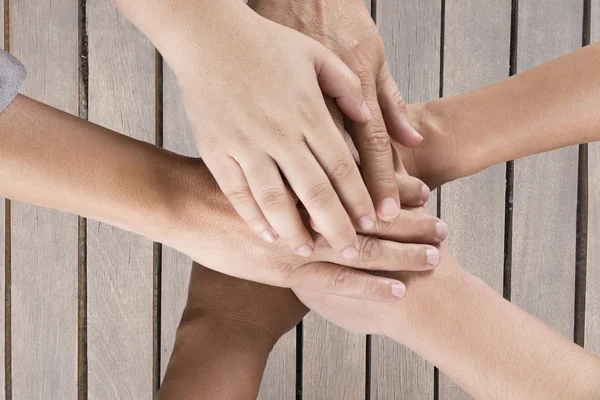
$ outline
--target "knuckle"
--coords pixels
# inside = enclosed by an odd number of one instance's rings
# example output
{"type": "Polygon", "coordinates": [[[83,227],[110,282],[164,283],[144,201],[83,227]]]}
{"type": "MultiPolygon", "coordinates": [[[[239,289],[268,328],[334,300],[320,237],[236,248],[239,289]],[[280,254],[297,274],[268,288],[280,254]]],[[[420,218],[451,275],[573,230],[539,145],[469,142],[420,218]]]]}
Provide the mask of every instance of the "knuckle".
{"type": "Polygon", "coordinates": [[[287,198],[286,193],[283,189],[279,188],[271,188],[262,190],[260,197],[261,198],[261,202],[265,208],[272,209],[279,209],[285,206],[287,198]]]}
{"type": "Polygon", "coordinates": [[[360,240],[359,250],[360,260],[366,263],[369,263],[381,260],[383,257],[384,249],[382,244],[380,240],[376,238],[363,236],[360,240]]]}
{"type": "Polygon", "coordinates": [[[379,288],[378,281],[375,277],[371,276],[368,276],[364,281],[362,285],[361,286],[361,290],[362,294],[372,294],[377,293],[379,288]]]}
{"type": "Polygon", "coordinates": [[[382,154],[390,152],[391,154],[391,144],[389,136],[385,129],[377,129],[363,136],[361,141],[363,149],[370,152],[382,154]]]}
{"type": "Polygon", "coordinates": [[[335,194],[332,186],[328,183],[319,183],[310,188],[306,194],[306,198],[308,203],[313,207],[320,208],[324,208],[330,204],[334,198],[335,194]]]}
{"type": "Polygon", "coordinates": [[[242,187],[234,188],[225,192],[227,198],[234,207],[240,206],[245,204],[252,199],[252,194],[248,186],[244,186],[242,187]]]}
{"type": "Polygon", "coordinates": [[[331,272],[330,280],[328,284],[330,288],[336,290],[344,288],[347,284],[349,279],[349,274],[346,267],[338,266],[331,272]]]}
{"type": "Polygon", "coordinates": [[[316,126],[317,122],[317,118],[314,116],[320,114],[320,110],[318,105],[313,101],[311,97],[307,94],[308,95],[303,95],[297,106],[297,111],[300,117],[308,126],[312,128],[316,126]]]}
{"type": "Polygon", "coordinates": [[[333,161],[326,169],[327,175],[334,180],[341,181],[339,180],[344,180],[350,176],[354,171],[355,165],[354,160],[345,157],[333,161]]]}

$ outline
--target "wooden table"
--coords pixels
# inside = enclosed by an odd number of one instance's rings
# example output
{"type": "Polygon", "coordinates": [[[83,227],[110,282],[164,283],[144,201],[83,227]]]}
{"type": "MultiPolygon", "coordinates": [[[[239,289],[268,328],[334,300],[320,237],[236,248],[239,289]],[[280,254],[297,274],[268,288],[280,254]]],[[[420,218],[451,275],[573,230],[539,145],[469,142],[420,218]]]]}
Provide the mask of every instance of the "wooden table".
{"type": "MultiPolygon", "coordinates": [[[[151,399],[165,369],[186,294],[190,260],[175,251],[98,222],[14,202],[0,201],[0,262],[5,277],[0,296],[5,312],[0,314],[2,329],[0,375],[8,399],[151,399]]],[[[462,264],[508,298],[595,353],[600,355],[600,144],[573,147],[495,167],[473,177],[444,186],[429,206],[451,226],[450,244],[462,264]]],[[[148,41],[105,0],[6,0],[0,3],[4,16],[1,43],[28,66],[29,78],[23,92],[32,97],[96,123],[183,154],[195,154],[173,74],[148,41]]],[[[418,102],[456,94],[499,80],[577,48],[589,41],[600,40],[600,0],[374,0],[369,6],[385,40],[388,63],[408,102],[418,102]]],[[[456,385],[415,354],[384,338],[350,334],[311,314],[296,331],[283,338],[272,354],[260,397],[266,399],[467,399],[456,385]]]]}

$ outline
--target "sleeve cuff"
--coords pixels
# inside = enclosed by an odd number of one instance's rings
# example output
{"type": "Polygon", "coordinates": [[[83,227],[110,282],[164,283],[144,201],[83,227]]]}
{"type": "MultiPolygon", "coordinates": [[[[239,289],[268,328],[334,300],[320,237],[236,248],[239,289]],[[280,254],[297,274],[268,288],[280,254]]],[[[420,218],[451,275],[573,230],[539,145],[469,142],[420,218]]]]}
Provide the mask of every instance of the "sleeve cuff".
{"type": "Polygon", "coordinates": [[[18,93],[20,88],[25,80],[27,74],[25,68],[22,63],[13,56],[7,52],[0,50],[0,112],[4,111],[14,99],[18,93]]]}

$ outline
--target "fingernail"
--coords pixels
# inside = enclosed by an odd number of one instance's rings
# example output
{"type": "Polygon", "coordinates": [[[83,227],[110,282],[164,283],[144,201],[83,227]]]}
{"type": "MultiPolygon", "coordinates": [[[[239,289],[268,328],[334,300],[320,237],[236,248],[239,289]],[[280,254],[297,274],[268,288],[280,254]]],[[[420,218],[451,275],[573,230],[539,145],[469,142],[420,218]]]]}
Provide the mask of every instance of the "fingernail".
{"type": "Polygon", "coordinates": [[[431,194],[431,192],[427,185],[423,185],[422,188],[422,199],[423,203],[426,203],[428,200],[431,194]]]}
{"type": "Polygon", "coordinates": [[[260,234],[261,236],[266,242],[271,243],[275,242],[277,240],[277,236],[274,231],[270,230],[266,230],[260,234]]]}
{"type": "Polygon", "coordinates": [[[446,236],[447,238],[448,230],[447,225],[442,221],[440,221],[436,223],[436,237],[441,241],[445,240],[446,236]]]}
{"type": "Polygon", "coordinates": [[[383,216],[387,218],[394,218],[399,215],[400,209],[398,203],[396,202],[394,198],[389,197],[384,199],[381,203],[380,210],[383,216]]]}
{"type": "Polygon", "coordinates": [[[392,295],[397,298],[401,298],[405,296],[406,289],[405,285],[401,283],[393,283],[391,286],[392,295]]]}
{"type": "Polygon", "coordinates": [[[359,219],[359,226],[364,230],[370,230],[374,228],[375,222],[372,217],[368,216],[364,216],[359,219]]]}
{"type": "Polygon", "coordinates": [[[423,140],[424,139],[422,135],[420,134],[411,126],[411,128],[410,126],[413,135],[421,140],[423,140]]]}
{"type": "Polygon", "coordinates": [[[307,244],[305,244],[297,249],[296,252],[299,255],[303,257],[310,257],[312,254],[314,250],[314,249],[311,245],[307,244]]]}
{"type": "Polygon", "coordinates": [[[370,121],[372,118],[372,114],[369,108],[365,102],[363,102],[362,105],[362,109],[364,116],[367,121],[370,121]]]}
{"type": "Polygon", "coordinates": [[[439,262],[439,253],[438,249],[430,248],[426,250],[427,260],[428,264],[434,266],[436,266],[439,262]]]}
{"type": "Polygon", "coordinates": [[[342,254],[345,259],[350,260],[358,258],[358,249],[355,247],[350,246],[342,251],[342,254]]]}

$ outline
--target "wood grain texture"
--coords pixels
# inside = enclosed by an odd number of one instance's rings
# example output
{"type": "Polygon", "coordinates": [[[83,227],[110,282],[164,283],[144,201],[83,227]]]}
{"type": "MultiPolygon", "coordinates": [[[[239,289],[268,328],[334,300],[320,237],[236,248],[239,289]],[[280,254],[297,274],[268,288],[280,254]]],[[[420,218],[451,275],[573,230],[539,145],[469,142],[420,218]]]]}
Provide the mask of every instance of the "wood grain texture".
{"type": "MultiPolygon", "coordinates": [[[[77,216],[13,202],[11,219],[12,233],[12,291],[12,399],[74,399],[77,395],[77,216]]],[[[75,115],[78,111],[78,86],[77,5],[73,0],[12,0],[10,4],[10,51],[28,67],[29,76],[21,92],[35,99],[75,115]]]]}
{"type": "MultiPolygon", "coordinates": [[[[585,340],[585,348],[600,357],[600,142],[589,144],[588,178],[589,186],[588,223],[588,245],[587,268],[586,309],[585,340]]],[[[591,43],[600,41],[600,0],[592,0],[591,29],[591,43]]]]}
{"type": "MultiPolygon", "coordinates": [[[[386,56],[392,75],[395,79],[406,101],[410,103],[423,102],[437,98],[439,94],[441,19],[441,2],[433,0],[419,1],[378,1],[376,21],[386,46],[386,56]]],[[[372,340],[371,359],[371,399],[433,399],[434,375],[433,367],[411,351],[385,337],[374,336],[372,340]]],[[[433,192],[428,207],[435,216],[437,208],[437,192],[433,192]]]]}
{"type": "MultiPolygon", "coordinates": [[[[451,250],[463,267],[483,280],[501,295],[503,291],[506,166],[502,164],[488,169],[474,176],[462,179],[443,186],[441,216],[449,226],[450,235],[448,241],[451,250]]],[[[443,86],[446,97],[466,92],[509,77],[511,13],[511,0],[488,1],[468,0],[446,0],[443,86]]],[[[440,373],[439,382],[439,399],[470,399],[468,395],[446,376],[440,373]]]]}
{"type": "MultiPolygon", "coordinates": [[[[88,378],[90,399],[148,399],[152,397],[153,327],[153,248],[150,240],[89,219],[88,224],[88,378]]],[[[110,0],[91,0],[87,4],[89,63],[89,120],[144,141],[155,143],[155,50],[148,40],[129,23],[116,9],[110,0]]]]}
{"type": "MultiPolygon", "coordinates": [[[[512,302],[534,315],[565,336],[573,339],[574,319],[575,252],[578,164],[578,148],[575,146],[515,161],[514,182],[513,246],[512,271],[512,302]]],[[[519,5],[518,70],[522,71],[581,47],[582,40],[583,0],[520,0],[519,5]]]]}
{"type": "Polygon", "coordinates": [[[326,321],[315,313],[310,313],[304,320],[303,359],[303,379],[302,398],[311,400],[334,399],[355,400],[364,399],[365,394],[366,354],[366,336],[350,333],[326,321]]]}

